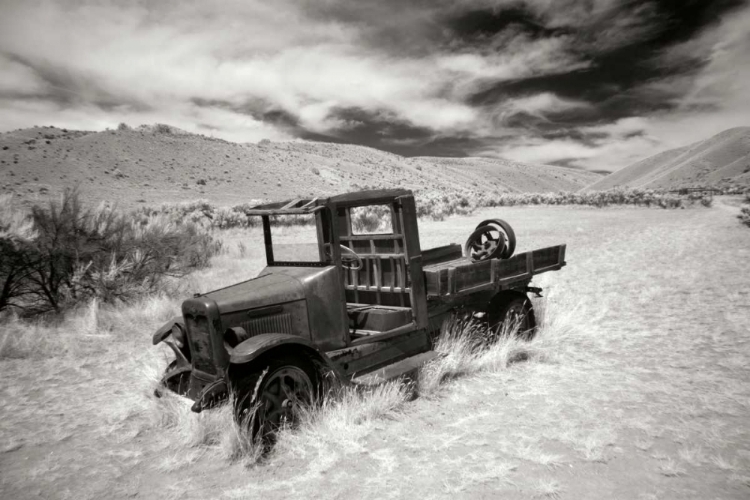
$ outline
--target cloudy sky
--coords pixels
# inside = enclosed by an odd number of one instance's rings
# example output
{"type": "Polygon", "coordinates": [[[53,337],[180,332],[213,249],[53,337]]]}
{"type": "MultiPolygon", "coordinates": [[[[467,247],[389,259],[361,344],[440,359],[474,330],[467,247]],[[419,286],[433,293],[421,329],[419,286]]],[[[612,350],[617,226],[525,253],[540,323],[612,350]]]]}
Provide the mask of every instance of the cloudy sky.
{"type": "Polygon", "coordinates": [[[239,142],[301,138],[363,144],[407,155],[496,156],[529,162],[562,164],[595,170],[615,170],[656,152],[705,138],[726,128],[750,124],[750,2],[735,0],[411,0],[140,0],[77,1],[0,0],[0,131],[39,125],[98,130],[124,122],[132,126],[158,122],[239,142]]]}

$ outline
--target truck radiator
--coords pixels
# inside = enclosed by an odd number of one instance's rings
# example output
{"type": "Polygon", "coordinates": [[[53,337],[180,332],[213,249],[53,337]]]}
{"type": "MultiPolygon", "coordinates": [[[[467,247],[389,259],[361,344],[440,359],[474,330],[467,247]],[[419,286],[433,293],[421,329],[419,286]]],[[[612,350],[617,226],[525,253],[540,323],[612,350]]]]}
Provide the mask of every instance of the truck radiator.
{"type": "Polygon", "coordinates": [[[208,318],[202,315],[186,315],[185,317],[189,340],[190,340],[190,349],[194,368],[213,375],[217,371],[213,362],[211,344],[211,335],[208,318]]]}
{"type": "Polygon", "coordinates": [[[280,314],[274,314],[251,319],[241,324],[242,328],[244,328],[248,335],[253,336],[265,333],[284,333],[293,334],[291,313],[282,313],[280,314]]]}

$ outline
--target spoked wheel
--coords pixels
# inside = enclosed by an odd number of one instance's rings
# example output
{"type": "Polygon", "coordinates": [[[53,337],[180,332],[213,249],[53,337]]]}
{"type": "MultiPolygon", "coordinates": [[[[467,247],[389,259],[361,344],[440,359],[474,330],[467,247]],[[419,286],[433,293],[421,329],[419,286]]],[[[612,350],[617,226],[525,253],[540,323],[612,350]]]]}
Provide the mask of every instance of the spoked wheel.
{"type": "Polygon", "coordinates": [[[491,226],[496,228],[501,233],[505,243],[505,249],[500,253],[500,258],[506,259],[512,256],[516,247],[516,236],[511,226],[506,221],[499,219],[489,219],[480,223],[475,229],[478,229],[484,226],[491,226]]]}
{"type": "Polygon", "coordinates": [[[518,293],[509,296],[503,295],[498,296],[490,302],[488,310],[488,316],[489,330],[492,337],[496,338],[504,333],[511,332],[515,332],[518,337],[529,340],[534,336],[536,328],[536,321],[533,308],[530,300],[522,294],[518,293]],[[511,330],[505,330],[507,328],[511,330]]]}
{"type": "Polygon", "coordinates": [[[231,384],[235,395],[235,417],[240,425],[250,431],[253,438],[260,438],[265,445],[273,444],[278,430],[283,427],[294,427],[298,422],[300,409],[313,403],[316,397],[317,377],[314,368],[309,360],[299,357],[286,356],[272,359],[267,363],[257,364],[255,368],[262,370],[249,373],[231,384]]]}
{"type": "Polygon", "coordinates": [[[502,232],[493,226],[486,225],[478,227],[469,237],[465,245],[465,255],[475,262],[483,261],[499,257],[505,249],[505,240],[502,232]]]}

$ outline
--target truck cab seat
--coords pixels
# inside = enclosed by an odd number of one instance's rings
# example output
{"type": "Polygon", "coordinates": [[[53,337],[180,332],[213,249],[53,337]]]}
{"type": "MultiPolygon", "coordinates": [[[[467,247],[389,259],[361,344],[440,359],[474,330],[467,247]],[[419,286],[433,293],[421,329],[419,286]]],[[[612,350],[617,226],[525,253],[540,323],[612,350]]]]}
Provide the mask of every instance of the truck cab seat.
{"type": "Polygon", "coordinates": [[[347,303],[347,311],[349,319],[349,326],[352,331],[364,330],[381,333],[409,324],[413,321],[412,310],[408,307],[384,306],[368,304],[347,303]]]}

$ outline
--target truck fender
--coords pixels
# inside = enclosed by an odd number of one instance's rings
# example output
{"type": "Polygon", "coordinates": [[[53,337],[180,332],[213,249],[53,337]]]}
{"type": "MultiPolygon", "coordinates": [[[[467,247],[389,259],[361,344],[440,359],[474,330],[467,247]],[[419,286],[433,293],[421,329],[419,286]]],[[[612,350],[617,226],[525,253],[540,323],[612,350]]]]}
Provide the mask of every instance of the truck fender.
{"type": "Polygon", "coordinates": [[[306,339],[295,335],[276,333],[269,333],[254,336],[238,344],[232,351],[230,357],[230,373],[233,364],[235,368],[239,365],[246,365],[266,354],[274,350],[286,348],[291,348],[303,353],[319,363],[333,371],[337,378],[342,379],[342,374],[333,362],[310,341],[306,339]]]}
{"type": "MultiPolygon", "coordinates": [[[[173,333],[173,329],[176,325],[184,335],[185,328],[183,316],[176,316],[168,321],[156,331],[154,335],[152,340],[154,345],[156,345],[163,341],[171,334],[173,333]]],[[[180,339],[183,344],[184,342],[184,338],[180,339]]]]}

